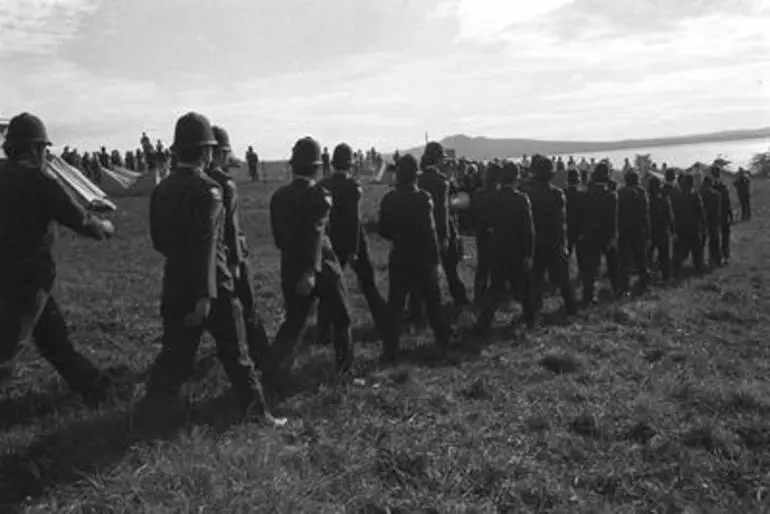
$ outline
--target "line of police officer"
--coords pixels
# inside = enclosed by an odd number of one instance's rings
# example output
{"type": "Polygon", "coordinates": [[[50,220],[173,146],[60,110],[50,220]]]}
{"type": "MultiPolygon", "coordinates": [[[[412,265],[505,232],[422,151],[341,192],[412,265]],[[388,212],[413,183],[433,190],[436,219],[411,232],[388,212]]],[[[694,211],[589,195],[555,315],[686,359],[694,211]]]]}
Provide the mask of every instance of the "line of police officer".
{"type": "MultiPolygon", "coordinates": [[[[445,155],[440,143],[428,143],[420,164],[411,154],[398,158],[397,185],[382,198],[379,211],[379,234],[392,243],[388,265],[389,294],[386,301],[378,292],[359,213],[361,189],[350,175],[353,153],[345,143],[334,149],[333,174],[320,182],[315,181],[323,165],[320,144],[308,136],[294,145],[290,162],[295,179],[275,192],[270,201],[270,221],[275,243],[281,253],[281,282],[287,315],[272,345],[256,312],[246,239],[240,227],[237,187],[226,171],[230,149],[228,134],[199,114],[189,112],[176,122],[173,149],[177,162],[170,176],[154,189],[150,202],[150,229],[153,246],[165,258],[161,307],[163,323],[162,349],[149,373],[146,395],[138,405],[138,419],[146,423],[164,418],[180,399],[179,391],[191,373],[203,330],[214,336],[219,356],[245,411],[278,426],[286,421],[271,414],[267,398],[286,387],[298,342],[317,298],[320,339],[333,342],[337,373],[347,375],[354,361],[351,321],[343,272],[348,263],[355,271],[383,343],[383,357],[389,361],[398,358],[402,316],[408,298],[425,307],[439,347],[450,347],[452,330],[441,308],[440,268],[444,272],[457,311],[467,311],[470,303],[457,269],[461,258],[460,239],[449,209],[449,179],[442,171],[445,155]]],[[[604,254],[614,292],[621,295],[629,291],[629,271],[635,266],[643,289],[649,285],[648,261],[653,249],[666,280],[691,253],[696,269],[703,270],[703,242],[709,238],[712,263],[722,266],[729,257],[730,199],[716,169],[714,181],[705,181],[700,193],[694,190],[692,176],[682,175],[678,186],[674,169],[663,186],[653,177],[647,193],[635,172],[626,173],[626,185],[617,192],[606,162],[598,164],[586,191],[579,188],[580,174],[571,171],[566,192],[552,185],[553,165],[549,158],[534,156],[527,176],[521,176],[515,162],[493,163],[487,170],[484,189],[472,199],[479,259],[475,284],[479,313],[474,331],[483,336],[491,326],[497,309],[510,293],[522,304],[525,323],[532,328],[541,309],[546,275],[560,290],[568,315],[578,310],[568,268],[571,251],[576,250],[585,303],[593,303],[601,258],[604,254]]],[[[78,393],[100,399],[108,391],[111,379],[80,355],[66,339],[66,326],[50,294],[55,274],[51,249],[54,220],[98,240],[113,235],[113,226],[84,212],[43,167],[45,147],[50,144],[42,121],[26,113],[11,120],[5,143],[10,165],[0,176],[0,363],[10,363],[18,345],[32,335],[39,349],[78,393]]]]}

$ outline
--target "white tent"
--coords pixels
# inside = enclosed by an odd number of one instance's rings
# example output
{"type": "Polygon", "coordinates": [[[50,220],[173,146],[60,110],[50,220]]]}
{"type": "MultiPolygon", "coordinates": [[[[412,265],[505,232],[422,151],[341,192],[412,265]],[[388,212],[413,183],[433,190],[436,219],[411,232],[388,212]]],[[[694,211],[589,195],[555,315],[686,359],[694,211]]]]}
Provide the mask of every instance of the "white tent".
{"type": "Polygon", "coordinates": [[[142,197],[149,196],[156,185],[161,182],[160,172],[157,170],[153,170],[143,173],[134,172],[120,167],[115,167],[112,169],[101,167],[100,172],[101,177],[100,182],[100,186],[109,196],[114,198],[131,197],[142,197]]]}
{"type": "Polygon", "coordinates": [[[65,187],[82,203],[88,207],[95,210],[116,210],[116,205],[107,199],[107,194],[86,177],[76,168],[71,166],[60,157],[54,155],[48,163],[47,169],[54,174],[65,187]]]}

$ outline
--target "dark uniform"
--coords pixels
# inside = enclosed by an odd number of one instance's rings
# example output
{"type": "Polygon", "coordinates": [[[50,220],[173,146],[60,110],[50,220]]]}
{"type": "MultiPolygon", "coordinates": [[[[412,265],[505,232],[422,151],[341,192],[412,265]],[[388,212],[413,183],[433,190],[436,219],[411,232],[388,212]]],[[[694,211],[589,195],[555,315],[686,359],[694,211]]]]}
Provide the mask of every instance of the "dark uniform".
{"type": "MultiPolygon", "coordinates": [[[[387,306],[375,284],[375,273],[369,255],[365,231],[360,222],[360,202],[362,195],[361,187],[356,180],[348,176],[352,161],[352,150],[349,145],[342,143],[335,148],[331,164],[335,172],[321,181],[320,185],[332,194],[332,205],[328,230],[332,246],[343,270],[349,263],[356,274],[360,288],[370,309],[375,326],[381,338],[385,338],[385,331],[387,324],[387,306]]],[[[328,320],[325,316],[326,312],[321,304],[318,323],[319,339],[324,343],[328,341],[330,333],[328,320]]]]}
{"type": "MultiPolygon", "coordinates": [[[[269,343],[262,319],[257,313],[252,280],[252,271],[249,261],[249,252],[247,238],[242,228],[239,209],[239,199],[235,182],[221,166],[213,165],[206,172],[220,187],[223,194],[224,218],[223,235],[227,252],[227,264],[233,276],[236,297],[240,300],[244,316],[244,322],[250,356],[256,368],[260,368],[267,354],[269,343]]],[[[225,164],[230,156],[231,148],[227,132],[219,126],[212,127],[217,144],[216,153],[225,164]]]]}
{"type": "Polygon", "coordinates": [[[259,158],[257,154],[250,145],[246,154],[246,159],[252,183],[259,180],[258,172],[259,158]]]}
{"type": "Polygon", "coordinates": [[[547,271],[550,282],[559,287],[567,312],[571,314],[576,311],[574,293],[569,275],[569,259],[567,251],[566,198],[563,191],[549,183],[553,176],[553,164],[551,160],[536,154],[532,159],[531,165],[534,181],[528,191],[536,233],[533,272],[535,283],[535,294],[538,310],[542,304],[543,285],[547,271]]]}
{"type": "Polygon", "coordinates": [[[206,147],[214,147],[217,143],[208,120],[198,113],[187,113],[176,122],[174,147],[180,154],[180,164],[153,191],[150,202],[150,229],[153,246],[165,258],[161,302],[161,313],[164,327],[161,351],[149,373],[146,398],[140,403],[140,412],[148,417],[161,413],[155,409],[167,407],[167,402],[175,400],[183,384],[192,374],[195,356],[205,329],[214,337],[219,357],[244,409],[272,419],[265,406],[262,389],[247,351],[242,307],[234,292],[235,284],[227,264],[228,252],[223,232],[225,210],[222,189],[204,172],[206,147]],[[187,164],[184,159],[200,162],[187,164]]]}
{"type": "MultiPolygon", "coordinates": [[[[492,237],[491,230],[488,220],[490,212],[490,201],[497,188],[502,170],[498,165],[492,165],[486,170],[483,187],[473,192],[469,208],[473,221],[477,253],[477,262],[474,279],[474,301],[479,308],[488,292],[491,277],[492,237]]],[[[515,166],[515,163],[506,163],[507,166],[515,166]]]]}
{"type": "Polygon", "coordinates": [[[403,313],[407,296],[411,292],[417,292],[425,305],[430,323],[439,346],[448,346],[450,333],[442,311],[441,294],[438,269],[440,262],[440,253],[435,221],[433,216],[434,208],[431,194],[416,187],[417,163],[414,157],[408,154],[400,158],[397,174],[398,186],[386,194],[381,201],[379,215],[379,234],[393,244],[389,256],[389,287],[388,302],[390,317],[390,333],[384,345],[385,358],[394,358],[398,351],[403,313]]]}
{"type": "Polygon", "coordinates": [[[324,177],[328,177],[331,172],[331,167],[330,156],[327,148],[325,146],[322,155],[322,171],[324,177]]]}
{"type": "Polygon", "coordinates": [[[721,179],[721,171],[718,167],[711,170],[714,177],[714,188],[720,193],[721,197],[721,252],[723,264],[728,264],[731,256],[731,226],[733,222],[733,217],[732,206],[729,191],[727,187],[721,179]]]}
{"type": "Polygon", "coordinates": [[[615,294],[620,291],[620,279],[618,245],[618,199],[617,192],[611,191],[609,187],[609,170],[606,163],[599,163],[594,172],[586,194],[583,223],[577,245],[577,250],[582,267],[583,299],[585,303],[595,302],[595,282],[598,277],[602,254],[605,258],[612,287],[615,294]]]}
{"type": "Polygon", "coordinates": [[[703,238],[706,231],[706,222],[702,199],[699,193],[693,189],[695,180],[691,174],[682,175],[682,194],[674,195],[672,204],[675,218],[677,239],[675,245],[674,270],[679,272],[684,261],[692,254],[694,268],[701,273],[703,269],[703,238]]]}
{"type": "Polygon", "coordinates": [[[507,167],[502,170],[501,187],[490,195],[487,216],[481,219],[480,229],[491,232],[491,245],[492,274],[491,287],[484,300],[482,311],[477,321],[476,331],[482,335],[488,331],[494,319],[495,314],[509,290],[515,290],[521,302],[525,321],[530,328],[535,324],[535,300],[533,288],[532,268],[535,255],[535,229],[531,204],[529,198],[514,187],[518,169],[507,167]]]}
{"type": "Polygon", "coordinates": [[[110,378],[101,372],[83,355],[76,350],[68,339],[66,323],[52,293],[56,272],[56,267],[52,248],[55,242],[58,223],[92,239],[101,240],[112,235],[112,227],[109,223],[90,217],[45,167],[42,147],[50,145],[45,126],[40,119],[28,113],[23,113],[10,120],[4,146],[8,159],[0,173],[0,381],[12,375],[14,367],[13,361],[19,346],[31,337],[40,353],[56,370],[73,390],[90,400],[102,400],[110,384],[110,378]]]}
{"type": "Polygon", "coordinates": [[[566,204],[567,230],[567,245],[568,255],[572,255],[579,236],[582,219],[585,200],[585,192],[579,189],[580,179],[579,171],[576,169],[568,169],[568,184],[565,190],[566,204]]]}
{"type": "Polygon", "coordinates": [[[722,262],[721,246],[720,241],[721,235],[722,215],[721,211],[722,207],[722,201],[721,194],[714,187],[714,179],[708,176],[703,178],[702,184],[699,190],[702,199],[705,212],[710,264],[716,267],[721,266],[722,262]]]}
{"type": "Polygon", "coordinates": [[[750,220],[752,215],[751,212],[750,191],[751,187],[751,177],[745,170],[741,169],[738,174],[738,176],[733,183],[739,200],[741,211],[741,220],[744,221],[750,220]]]}
{"type": "Polygon", "coordinates": [[[672,270],[671,266],[673,239],[675,232],[674,216],[670,198],[664,195],[661,189],[661,184],[659,178],[652,176],[648,184],[649,189],[651,232],[650,261],[657,257],[658,268],[661,272],[663,280],[668,282],[672,277],[672,270]]]}
{"type": "Polygon", "coordinates": [[[639,183],[639,176],[635,171],[631,170],[625,174],[626,185],[619,190],[618,197],[619,254],[620,258],[621,282],[621,289],[624,293],[630,289],[630,272],[632,265],[637,271],[641,288],[645,290],[649,283],[648,254],[648,249],[651,232],[649,206],[649,199],[646,191],[639,183]]]}
{"type": "Polygon", "coordinates": [[[313,181],[321,165],[321,148],[314,139],[307,137],[297,141],[292,152],[291,164],[295,177],[291,183],[278,189],[272,196],[270,204],[270,220],[275,244],[281,252],[281,281],[287,317],[278,332],[270,353],[269,365],[263,370],[277,383],[288,374],[293,364],[296,348],[316,299],[319,299],[326,317],[332,325],[336,370],[340,375],[348,372],[353,364],[354,354],[351,338],[351,321],[347,301],[347,293],[342,277],[342,270],[326,231],[332,206],[331,193],[313,181]]]}

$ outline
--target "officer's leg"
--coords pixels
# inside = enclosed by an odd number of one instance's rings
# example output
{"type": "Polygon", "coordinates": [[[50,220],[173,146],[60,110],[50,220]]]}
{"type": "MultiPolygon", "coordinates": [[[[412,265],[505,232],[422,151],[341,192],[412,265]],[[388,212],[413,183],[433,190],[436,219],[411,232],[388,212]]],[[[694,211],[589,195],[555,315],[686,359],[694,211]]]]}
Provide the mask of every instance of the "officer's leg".
{"type": "Polygon", "coordinates": [[[390,265],[388,276],[389,285],[388,292],[388,311],[389,317],[388,336],[383,342],[383,353],[386,358],[394,358],[398,352],[403,320],[403,314],[408,294],[413,288],[413,284],[410,283],[412,277],[404,270],[390,265]]]}
{"type": "MultiPolygon", "coordinates": [[[[146,394],[141,403],[144,406],[154,404],[160,409],[166,407],[172,401],[178,397],[180,389],[192,374],[196,352],[199,346],[204,326],[192,327],[186,327],[180,319],[165,319],[164,323],[162,341],[162,349],[150,369],[146,387],[146,394]]],[[[162,409],[157,412],[162,413],[162,409]]]]}
{"type": "Polygon", "coordinates": [[[559,287],[567,313],[572,314],[576,313],[576,305],[575,296],[569,274],[569,257],[565,248],[561,247],[556,247],[552,252],[550,265],[548,269],[549,276],[554,283],[559,287]]]}
{"type": "Polygon", "coordinates": [[[582,240],[577,242],[577,251],[580,256],[580,262],[583,288],[582,297],[582,301],[587,304],[595,301],[595,283],[599,269],[601,250],[592,242],[582,240]]]}
{"type": "Polygon", "coordinates": [[[359,237],[359,248],[357,259],[352,263],[352,267],[357,276],[360,289],[365,298],[370,309],[375,327],[381,339],[385,336],[385,332],[387,325],[387,305],[376,285],[374,268],[373,268],[368,250],[368,245],[366,237],[362,228],[359,237]]]}
{"type": "Polygon", "coordinates": [[[673,270],[676,275],[680,275],[685,260],[687,256],[687,250],[686,237],[681,229],[677,229],[677,236],[674,241],[673,248],[673,270]]]}
{"type": "Polygon", "coordinates": [[[549,261],[551,257],[547,249],[539,246],[535,248],[533,263],[533,267],[531,271],[531,293],[535,310],[538,311],[543,307],[543,298],[545,287],[545,279],[546,271],[551,264],[549,261]]]}
{"type": "Polygon", "coordinates": [[[476,238],[477,256],[477,264],[474,276],[474,289],[473,293],[474,299],[474,304],[478,307],[480,307],[486,294],[489,284],[490,275],[489,256],[489,251],[487,243],[483,238],[476,238]]]}
{"type": "Polygon", "coordinates": [[[424,300],[429,322],[434,333],[436,341],[439,346],[446,346],[449,342],[449,330],[443,309],[438,270],[434,269],[423,274],[419,277],[421,290],[424,300]]]}
{"type": "Polygon", "coordinates": [[[240,302],[244,315],[244,322],[246,334],[246,339],[249,350],[249,354],[256,368],[260,368],[267,354],[269,346],[269,342],[266,330],[263,321],[256,311],[256,306],[254,296],[251,268],[249,262],[244,262],[240,264],[240,277],[236,282],[236,295],[240,302]]]}
{"type": "Polygon", "coordinates": [[[729,262],[731,255],[731,227],[729,223],[725,221],[721,227],[721,254],[724,259],[725,263],[729,262]]]}
{"type": "Polygon", "coordinates": [[[671,265],[672,255],[671,256],[672,248],[671,236],[663,236],[656,242],[658,256],[659,268],[664,281],[670,281],[672,277],[672,269],[671,265]]]}
{"type": "Polygon", "coordinates": [[[79,394],[95,399],[99,399],[110,384],[109,378],[98,370],[91,361],[75,349],[69,340],[67,326],[60,310],[53,297],[49,296],[35,326],[32,334],[35,344],[43,357],[50,362],[72,389],[79,394]]]}
{"type": "Polygon", "coordinates": [[[335,361],[337,373],[345,373],[351,369],[354,359],[354,350],[351,333],[351,321],[347,299],[347,291],[343,279],[334,273],[322,272],[318,278],[318,293],[321,304],[333,328],[334,333],[335,361]]]}
{"type": "Polygon", "coordinates": [[[630,287],[630,270],[634,255],[633,242],[629,236],[621,236],[619,239],[618,251],[619,255],[619,264],[620,292],[626,293],[630,287]]]}
{"type": "Polygon", "coordinates": [[[720,232],[718,226],[710,226],[708,236],[709,256],[710,264],[715,267],[721,266],[722,260],[720,240],[720,232]]]}
{"type": "Polygon", "coordinates": [[[638,236],[635,241],[634,252],[634,265],[638,273],[639,286],[642,290],[646,290],[649,284],[650,278],[648,259],[648,239],[642,236],[638,236]]]}
{"type": "Polygon", "coordinates": [[[284,296],[286,315],[284,322],[279,329],[274,341],[270,348],[267,363],[262,369],[264,381],[272,386],[280,386],[280,381],[287,377],[294,362],[296,350],[301,336],[306,324],[316,297],[312,295],[298,295],[292,287],[284,287],[284,296]]]}
{"type": "Polygon", "coordinates": [[[244,323],[244,315],[240,301],[236,298],[220,292],[220,296],[212,305],[211,314],[204,325],[214,338],[217,349],[217,354],[230,380],[243,408],[253,408],[255,414],[262,414],[265,409],[265,402],[262,387],[258,379],[249,354],[244,323]]]}
{"type": "Polygon", "coordinates": [[[691,237],[690,246],[689,250],[692,255],[693,265],[695,270],[699,273],[703,271],[704,267],[703,259],[704,247],[703,241],[700,235],[695,235],[691,237]]]}
{"type": "Polygon", "coordinates": [[[459,256],[457,250],[450,245],[450,249],[442,253],[441,260],[451,296],[455,307],[463,307],[469,304],[466,288],[460,277],[458,272],[459,256]]]}
{"type": "Polygon", "coordinates": [[[32,328],[31,321],[32,316],[26,315],[21,307],[22,304],[16,296],[7,295],[7,297],[0,297],[0,384],[5,380],[9,379],[13,376],[15,365],[15,357],[22,339],[21,333],[22,327],[25,323],[32,328]]]}
{"type": "MultiPolygon", "coordinates": [[[[606,245],[604,248],[599,250],[599,252],[604,254],[607,265],[608,273],[612,289],[615,294],[618,294],[622,289],[619,251],[617,246],[610,247],[606,245]]],[[[597,257],[597,263],[601,260],[597,257]]]]}
{"type": "Polygon", "coordinates": [[[510,285],[507,279],[507,263],[501,262],[499,258],[495,257],[492,262],[491,277],[491,283],[482,301],[482,306],[476,322],[475,329],[477,333],[484,334],[488,331],[492,324],[496,313],[503,300],[510,285]]]}

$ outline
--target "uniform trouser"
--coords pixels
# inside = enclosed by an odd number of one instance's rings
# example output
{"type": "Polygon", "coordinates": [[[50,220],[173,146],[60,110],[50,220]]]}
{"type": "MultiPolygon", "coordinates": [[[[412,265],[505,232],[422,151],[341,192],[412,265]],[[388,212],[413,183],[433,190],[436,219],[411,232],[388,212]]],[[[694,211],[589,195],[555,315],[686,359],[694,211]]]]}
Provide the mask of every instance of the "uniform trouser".
{"type": "Polygon", "coordinates": [[[559,288],[568,313],[575,310],[575,297],[569,275],[569,259],[568,254],[562,243],[554,245],[540,245],[536,246],[533,269],[534,285],[534,295],[537,308],[540,309],[544,292],[545,273],[547,272],[550,281],[559,288]]]}
{"type": "Polygon", "coordinates": [[[727,221],[723,221],[721,228],[721,254],[724,259],[729,259],[731,255],[731,224],[727,221]]]}
{"type": "Polygon", "coordinates": [[[582,267],[583,283],[583,301],[591,301],[594,299],[595,287],[595,283],[599,275],[602,255],[605,259],[607,264],[608,273],[613,291],[617,293],[621,290],[620,269],[620,264],[619,253],[617,247],[608,245],[608,241],[595,241],[582,239],[577,244],[577,250],[582,267]]]}
{"type": "Polygon", "coordinates": [[[235,282],[235,294],[242,306],[246,338],[250,356],[256,368],[260,368],[267,355],[269,344],[268,337],[262,320],[256,311],[256,307],[252,279],[251,265],[246,261],[239,263],[240,276],[235,282]]]}
{"type": "Polygon", "coordinates": [[[529,327],[533,327],[535,320],[535,309],[537,300],[536,296],[532,271],[523,269],[523,258],[496,259],[492,266],[492,284],[484,300],[483,307],[477,322],[477,327],[484,331],[488,330],[494,320],[494,316],[501,305],[506,299],[508,291],[515,290],[521,303],[525,321],[529,327]]]}
{"type": "Polygon", "coordinates": [[[31,337],[40,354],[54,367],[71,389],[80,394],[97,393],[105,378],[94,365],[86,357],[76,350],[69,340],[67,328],[64,318],[50,290],[45,289],[18,291],[0,296],[0,378],[11,375],[14,367],[14,359],[20,345],[31,337]]]}
{"type": "Polygon", "coordinates": [[[751,218],[751,211],[750,196],[748,195],[742,194],[738,196],[741,210],[741,216],[742,220],[747,220],[751,218]]]}
{"type": "Polygon", "coordinates": [[[663,234],[661,235],[654,235],[651,240],[650,253],[650,262],[657,258],[658,267],[664,280],[670,280],[672,276],[672,269],[671,265],[672,257],[672,237],[668,234],[663,234]]]}
{"type": "Polygon", "coordinates": [[[641,286],[646,287],[649,282],[648,251],[647,246],[647,239],[644,233],[638,234],[624,235],[619,238],[620,278],[620,283],[622,291],[627,291],[630,287],[630,279],[631,269],[635,268],[638,274],[641,286]]]}
{"type": "Polygon", "coordinates": [[[161,351],[150,370],[147,386],[147,398],[174,398],[193,372],[195,357],[204,331],[209,332],[215,341],[218,357],[224,368],[243,407],[265,408],[262,388],[254,369],[247,347],[244,315],[240,301],[229,291],[220,291],[217,299],[213,300],[210,314],[203,324],[196,327],[187,327],[180,317],[165,316],[161,351]]]}
{"type": "MultiPolygon", "coordinates": [[[[356,274],[359,286],[371,312],[374,324],[380,338],[384,340],[386,336],[386,330],[388,317],[387,304],[376,286],[374,269],[371,262],[366,238],[362,229],[359,238],[358,257],[349,264],[356,274]]],[[[330,338],[332,322],[324,315],[328,312],[322,307],[319,311],[317,326],[319,340],[326,343],[330,338]]],[[[347,267],[347,256],[339,256],[340,265],[343,270],[347,267]]]]}
{"type": "MultiPolygon", "coordinates": [[[[441,253],[441,263],[447,282],[448,288],[454,304],[457,307],[463,307],[469,304],[465,286],[459,275],[458,266],[461,260],[460,253],[454,245],[450,245],[449,249],[441,253]]],[[[423,309],[425,306],[421,297],[419,287],[409,294],[409,309],[412,320],[418,322],[424,318],[423,309]]]]}
{"type": "Polygon", "coordinates": [[[475,304],[480,307],[483,303],[490,286],[491,272],[491,255],[490,242],[482,237],[476,237],[477,259],[477,263],[474,278],[474,288],[473,295],[475,304]]]}
{"type": "Polygon", "coordinates": [[[441,291],[437,267],[431,268],[400,266],[390,262],[389,267],[389,281],[388,308],[390,316],[389,335],[385,341],[384,348],[386,354],[394,354],[398,350],[402,328],[403,313],[407,298],[410,293],[418,295],[426,307],[428,319],[437,341],[441,345],[448,343],[449,335],[449,329],[443,311],[441,297],[441,291]]]}
{"type": "Polygon", "coordinates": [[[310,295],[300,295],[295,292],[296,280],[282,283],[286,314],[285,320],[279,329],[269,354],[268,362],[263,371],[266,381],[277,383],[282,376],[287,376],[294,362],[301,335],[305,328],[313,306],[319,300],[319,317],[329,320],[332,326],[336,368],[339,373],[346,372],[352,366],[354,355],[351,333],[351,320],[347,300],[347,291],[341,276],[325,268],[324,271],[316,274],[316,286],[310,295]]]}
{"type": "Polygon", "coordinates": [[[702,271],[703,267],[703,252],[704,250],[702,237],[697,228],[692,228],[688,230],[683,227],[677,230],[678,236],[674,246],[674,268],[676,272],[680,271],[685,260],[692,255],[693,265],[696,270],[702,271]]]}
{"type": "Polygon", "coordinates": [[[721,265],[722,259],[721,230],[721,228],[718,224],[714,224],[708,226],[708,239],[709,259],[711,266],[717,266],[721,265]]]}
{"type": "Polygon", "coordinates": [[[258,174],[256,165],[249,165],[249,172],[251,179],[252,182],[258,180],[258,174]]]}

